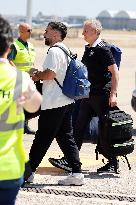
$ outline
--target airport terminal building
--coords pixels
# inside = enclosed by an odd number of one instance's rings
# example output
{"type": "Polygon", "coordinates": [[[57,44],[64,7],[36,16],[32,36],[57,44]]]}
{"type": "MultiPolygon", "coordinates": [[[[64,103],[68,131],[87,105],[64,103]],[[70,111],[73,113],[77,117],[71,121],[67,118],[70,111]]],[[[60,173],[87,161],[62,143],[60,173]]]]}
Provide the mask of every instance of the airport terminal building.
{"type": "Polygon", "coordinates": [[[121,29],[132,30],[136,30],[136,12],[134,11],[122,11],[124,10],[118,11],[114,11],[104,10],[100,12],[96,18],[99,19],[102,24],[103,28],[106,29],[113,29],[117,30],[121,29]]]}

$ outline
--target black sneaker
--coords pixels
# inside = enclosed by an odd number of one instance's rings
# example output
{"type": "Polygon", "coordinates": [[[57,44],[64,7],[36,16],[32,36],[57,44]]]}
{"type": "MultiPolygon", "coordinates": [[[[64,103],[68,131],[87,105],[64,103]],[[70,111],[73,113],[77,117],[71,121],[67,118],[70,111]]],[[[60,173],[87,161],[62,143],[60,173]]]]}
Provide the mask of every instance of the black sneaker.
{"type": "Polygon", "coordinates": [[[97,173],[114,173],[118,174],[119,172],[118,168],[119,170],[119,164],[117,160],[115,161],[114,162],[114,163],[109,161],[107,164],[102,167],[98,169],[97,168],[97,173]]]}
{"type": "Polygon", "coordinates": [[[48,160],[52,165],[56,167],[64,170],[70,172],[72,171],[72,169],[69,165],[66,159],[66,158],[63,157],[59,159],[51,158],[48,159],[48,160]]]}

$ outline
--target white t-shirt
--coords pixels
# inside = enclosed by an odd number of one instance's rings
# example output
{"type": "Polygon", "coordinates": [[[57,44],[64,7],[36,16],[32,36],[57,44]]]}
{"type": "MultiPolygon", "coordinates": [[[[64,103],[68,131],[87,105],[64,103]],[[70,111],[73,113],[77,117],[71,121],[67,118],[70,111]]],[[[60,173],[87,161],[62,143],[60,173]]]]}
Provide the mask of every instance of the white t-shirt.
{"type": "MultiPolygon", "coordinates": [[[[56,80],[44,80],[43,82],[43,86],[42,90],[43,94],[43,100],[41,105],[41,109],[43,110],[61,107],[72,103],[75,101],[67,97],[63,94],[61,89],[55,81],[56,80]]],[[[60,48],[56,47],[51,47],[53,48],[50,48],[44,62],[43,66],[43,70],[49,69],[50,70],[56,73],[56,78],[60,84],[61,85],[63,85],[63,83],[65,76],[67,68],[68,62],[67,56],[60,48]]],[[[68,50],[66,46],[62,43],[58,42],[60,43],[53,44],[62,46],[66,49],[68,50]]]]}

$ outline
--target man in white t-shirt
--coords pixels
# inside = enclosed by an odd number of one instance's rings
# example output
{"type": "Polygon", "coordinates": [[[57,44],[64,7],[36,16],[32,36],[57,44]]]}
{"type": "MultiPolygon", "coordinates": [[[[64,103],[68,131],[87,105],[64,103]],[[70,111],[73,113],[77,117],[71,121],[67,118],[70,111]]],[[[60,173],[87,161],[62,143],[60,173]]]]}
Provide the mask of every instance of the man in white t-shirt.
{"type": "Polygon", "coordinates": [[[38,123],[38,130],[36,133],[29,155],[30,159],[30,163],[32,170],[33,174],[29,177],[27,181],[31,182],[37,167],[38,167],[51,144],[54,138],[56,138],[59,145],[64,154],[72,169],[72,174],[71,174],[63,180],[59,180],[58,184],[65,185],[80,185],[84,184],[84,176],[81,172],[81,165],[79,157],[79,152],[76,144],[73,137],[72,128],[72,122],[71,118],[74,101],[63,94],[61,89],[55,81],[54,78],[56,78],[62,86],[65,77],[68,64],[68,59],[66,55],[59,47],[51,47],[55,45],[60,45],[68,50],[68,49],[62,42],[66,36],[67,32],[67,27],[63,23],[59,22],[50,22],[47,27],[44,34],[45,41],[45,45],[50,46],[46,57],[43,66],[43,71],[38,71],[33,77],[33,81],[43,80],[43,101],[41,105],[41,111],[38,123]]]}

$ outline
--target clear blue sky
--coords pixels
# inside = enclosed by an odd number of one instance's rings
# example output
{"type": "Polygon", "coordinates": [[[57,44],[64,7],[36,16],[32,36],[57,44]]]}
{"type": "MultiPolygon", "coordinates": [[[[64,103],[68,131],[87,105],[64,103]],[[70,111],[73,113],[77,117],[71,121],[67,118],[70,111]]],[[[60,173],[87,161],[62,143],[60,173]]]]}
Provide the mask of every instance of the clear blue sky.
{"type": "MultiPolygon", "coordinates": [[[[32,15],[34,16],[40,11],[45,15],[56,15],[60,16],[77,15],[83,15],[89,17],[96,17],[99,13],[101,11],[106,9],[111,10],[123,10],[136,11],[136,0],[86,0],[32,0],[32,15]]],[[[25,15],[26,13],[26,5],[27,0],[1,0],[0,10],[0,14],[10,14],[25,15]]]]}

